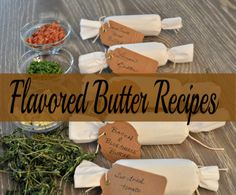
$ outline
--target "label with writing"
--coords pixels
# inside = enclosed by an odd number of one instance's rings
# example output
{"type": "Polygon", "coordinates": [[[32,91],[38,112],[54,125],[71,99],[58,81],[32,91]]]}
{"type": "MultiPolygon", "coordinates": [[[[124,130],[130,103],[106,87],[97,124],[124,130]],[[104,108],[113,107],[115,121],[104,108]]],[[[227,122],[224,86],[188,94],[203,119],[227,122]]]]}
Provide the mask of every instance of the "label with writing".
{"type": "Polygon", "coordinates": [[[164,195],[165,189],[167,183],[167,179],[163,176],[162,176],[148,172],[147,172],[132,168],[117,164],[114,164],[110,170],[108,172],[106,176],[104,174],[100,181],[100,185],[102,189],[102,194],[105,195],[164,195]]]}
{"type": "Polygon", "coordinates": [[[135,43],[143,42],[144,36],[144,34],[140,32],[133,30],[133,29],[118,23],[111,20],[109,22],[104,24],[100,29],[100,39],[103,44],[109,46],[120,44],[135,43]]]}
{"type": "Polygon", "coordinates": [[[136,159],[141,158],[141,146],[138,142],[137,136],[138,137],[137,133],[134,127],[130,124],[126,122],[113,122],[115,123],[107,124],[99,129],[99,134],[98,143],[101,147],[101,151],[104,157],[112,162],[115,162],[116,160],[123,159],[136,159]]]}
{"type": "Polygon", "coordinates": [[[125,48],[118,48],[113,51],[108,52],[107,55],[107,63],[113,72],[118,74],[123,73],[156,73],[158,68],[158,62],[152,59],[137,53],[125,48]]]}

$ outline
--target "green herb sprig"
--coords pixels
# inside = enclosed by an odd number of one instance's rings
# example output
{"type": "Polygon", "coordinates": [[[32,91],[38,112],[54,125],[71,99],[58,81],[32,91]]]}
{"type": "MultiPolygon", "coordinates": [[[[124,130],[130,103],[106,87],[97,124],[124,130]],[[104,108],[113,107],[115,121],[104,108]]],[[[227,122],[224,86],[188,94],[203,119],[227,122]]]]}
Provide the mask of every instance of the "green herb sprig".
{"type": "Polygon", "coordinates": [[[27,73],[30,74],[61,74],[62,72],[62,70],[59,63],[51,61],[32,61],[27,70],[27,73]]]}
{"type": "Polygon", "coordinates": [[[58,133],[44,134],[34,134],[33,136],[29,137],[21,133],[19,135],[19,130],[12,134],[1,138],[2,144],[5,150],[4,155],[0,159],[0,169],[6,170],[10,175],[10,177],[17,183],[17,193],[13,194],[36,195],[56,194],[61,193],[60,186],[63,181],[72,181],[75,168],[84,160],[94,160],[97,154],[93,153],[86,153],[77,145],[58,133]]]}

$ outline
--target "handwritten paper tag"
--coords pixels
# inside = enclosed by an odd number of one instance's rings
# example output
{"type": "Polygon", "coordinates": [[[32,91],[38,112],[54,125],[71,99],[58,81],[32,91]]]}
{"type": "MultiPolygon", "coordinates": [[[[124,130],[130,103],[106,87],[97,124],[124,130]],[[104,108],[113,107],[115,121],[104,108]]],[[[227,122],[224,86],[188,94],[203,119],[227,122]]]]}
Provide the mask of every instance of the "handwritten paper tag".
{"type": "Polygon", "coordinates": [[[101,151],[104,157],[112,162],[115,162],[116,160],[123,159],[136,159],[141,158],[141,146],[138,142],[137,136],[138,137],[137,133],[134,127],[130,124],[126,122],[113,122],[115,123],[107,124],[99,129],[99,135],[98,142],[101,148],[101,151]]]}
{"type": "Polygon", "coordinates": [[[100,29],[100,39],[103,44],[107,46],[117,45],[118,44],[137,43],[143,42],[144,36],[145,35],[128,27],[113,21],[109,21],[109,23],[105,23],[100,29]]]}
{"type": "Polygon", "coordinates": [[[113,72],[118,74],[123,73],[156,73],[158,68],[158,62],[152,59],[137,53],[125,48],[118,48],[113,51],[108,52],[106,58],[107,56],[107,63],[113,72]]]}
{"type": "Polygon", "coordinates": [[[103,176],[100,181],[100,185],[102,189],[102,194],[105,195],[164,195],[166,185],[167,181],[165,177],[155,174],[128,167],[122,165],[116,164],[115,163],[109,171],[108,171],[107,175],[103,175],[103,176]]]}

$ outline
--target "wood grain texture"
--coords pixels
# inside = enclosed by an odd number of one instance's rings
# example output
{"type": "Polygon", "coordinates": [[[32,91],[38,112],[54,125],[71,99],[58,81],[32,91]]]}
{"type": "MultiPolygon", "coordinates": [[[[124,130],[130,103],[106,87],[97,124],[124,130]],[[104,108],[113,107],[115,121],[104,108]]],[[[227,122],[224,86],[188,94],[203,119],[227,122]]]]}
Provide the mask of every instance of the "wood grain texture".
{"type": "MultiPolygon", "coordinates": [[[[132,0],[44,0],[0,0],[0,72],[7,73],[16,72],[16,64],[21,55],[28,50],[24,46],[20,39],[20,28],[26,23],[38,18],[49,17],[65,18],[73,26],[73,33],[69,42],[66,47],[72,52],[75,59],[75,63],[73,68],[74,72],[78,72],[77,61],[79,55],[91,52],[104,50],[104,47],[97,41],[94,45],[91,40],[82,41],[79,36],[79,23],[81,18],[85,18],[97,20],[100,16],[104,16],[126,14],[143,14],[156,13],[160,14],[162,18],[180,16],[183,20],[183,27],[177,35],[172,31],[162,31],[160,36],[145,38],[145,41],[153,41],[162,42],[169,47],[171,47],[183,44],[194,43],[195,48],[194,57],[194,62],[190,64],[177,64],[175,71],[170,64],[160,69],[161,72],[170,72],[203,73],[207,70],[216,73],[236,73],[236,0],[132,0]]],[[[217,165],[220,167],[228,167],[230,171],[221,174],[219,191],[216,193],[201,189],[199,189],[201,195],[236,195],[236,122],[228,122],[226,126],[209,133],[201,133],[193,136],[212,146],[225,148],[225,152],[216,152],[205,149],[188,139],[182,145],[156,146],[146,146],[142,147],[142,154],[143,158],[188,158],[200,165],[217,165]]],[[[13,186],[5,174],[0,174],[0,194],[4,194],[5,190],[13,186]]],[[[68,195],[73,194],[85,194],[84,190],[73,189],[73,185],[64,185],[64,194],[68,195]]],[[[12,123],[1,123],[0,126],[2,130],[3,134],[10,134],[12,127],[12,123]]],[[[111,164],[99,155],[95,162],[101,166],[109,168],[111,164]]],[[[81,146],[90,151],[95,151],[96,147],[96,143],[81,146]]],[[[97,189],[88,194],[99,194],[101,190],[97,189]]]]}

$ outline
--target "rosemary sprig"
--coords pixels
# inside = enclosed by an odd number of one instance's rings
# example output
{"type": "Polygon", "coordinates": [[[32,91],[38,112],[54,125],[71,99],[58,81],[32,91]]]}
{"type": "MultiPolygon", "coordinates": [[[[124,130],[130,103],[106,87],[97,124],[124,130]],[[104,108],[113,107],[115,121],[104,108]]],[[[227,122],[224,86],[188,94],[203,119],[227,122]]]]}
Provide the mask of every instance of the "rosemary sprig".
{"type": "Polygon", "coordinates": [[[72,181],[75,168],[84,160],[92,160],[96,157],[96,153],[86,153],[78,146],[60,134],[56,133],[46,134],[36,134],[29,137],[18,130],[12,134],[1,138],[1,140],[5,153],[0,159],[0,169],[4,172],[8,172],[12,180],[16,182],[17,186],[16,190],[13,191],[13,194],[17,194],[32,195],[30,194],[38,195],[57,194],[62,192],[60,188],[63,181],[72,181]]]}

